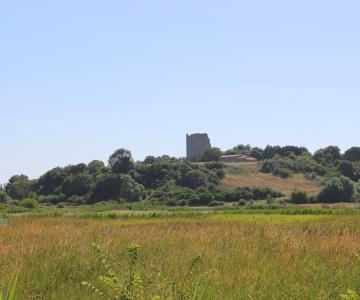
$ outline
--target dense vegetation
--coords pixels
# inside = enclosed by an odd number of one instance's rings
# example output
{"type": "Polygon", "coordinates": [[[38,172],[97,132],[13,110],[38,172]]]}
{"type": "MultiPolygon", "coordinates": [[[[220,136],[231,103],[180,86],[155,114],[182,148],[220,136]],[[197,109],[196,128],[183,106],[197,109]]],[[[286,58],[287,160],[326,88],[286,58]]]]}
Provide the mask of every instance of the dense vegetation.
{"type": "Polygon", "coordinates": [[[218,161],[221,154],[241,154],[251,156],[259,160],[261,172],[268,173],[285,178],[297,173],[304,173],[308,179],[322,182],[323,190],[317,195],[307,195],[306,191],[295,191],[289,202],[298,203],[321,202],[349,202],[358,200],[358,182],[360,178],[360,147],[353,147],[342,154],[337,146],[330,146],[319,150],[312,154],[304,147],[290,146],[268,146],[264,149],[247,145],[240,145],[224,152],[217,148],[213,148],[206,152],[202,159],[205,163],[191,163],[181,158],[176,158],[165,155],[160,157],[148,156],[142,161],[134,162],[131,152],[125,149],[119,149],[110,156],[107,165],[97,159],[87,164],[82,163],[63,167],[57,167],[47,172],[35,180],[30,180],[26,175],[14,175],[5,186],[0,188],[0,202],[16,203],[26,207],[36,207],[37,203],[61,205],[68,204],[74,205],[89,204],[112,200],[127,202],[145,201],[152,205],[185,206],[217,206],[222,205],[226,202],[236,202],[240,205],[257,200],[268,200],[283,196],[280,192],[272,190],[270,187],[226,189],[219,185],[225,174],[223,163],[218,161]]]}

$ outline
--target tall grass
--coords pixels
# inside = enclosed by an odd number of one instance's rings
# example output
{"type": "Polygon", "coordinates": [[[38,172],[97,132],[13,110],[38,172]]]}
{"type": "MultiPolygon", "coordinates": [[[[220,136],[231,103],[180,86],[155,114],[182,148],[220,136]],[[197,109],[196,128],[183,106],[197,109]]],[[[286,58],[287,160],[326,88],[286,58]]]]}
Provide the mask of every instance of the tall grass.
{"type": "Polygon", "coordinates": [[[0,291],[0,300],[16,300],[16,289],[18,278],[18,274],[17,274],[14,279],[10,285],[10,286],[7,291],[6,289],[4,292],[0,291]]]}
{"type": "Polygon", "coordinates": [[[153,276],[159,273],[169,282],[182,283],[194,258],[199,254],[203,258],[200,271],[207,274],[203,280],[203,286],[214,299],[341,299],[339,294],[346,295],[348,289],[360,293],[360,264],[355,254],[360,252],[360,218],[356,215],[292,215],[226,214],[218,212],[200,217],[173,217],[144,218],[136,217],[128,219],[59,217],[31,217],[11,218],[6,226],[0,226],[0,290],[5,290],[14,281],[11,275],[19,271],[20,276],[16,287],[18,299],[99,299],[90,290],[82,287],[81,282],[86,281],[96,285],[102,265],[98,258],[89,250],[89,245],[92,241],[101,246],[115,274],[123,274],[129,264],[128,245],[137,244],[141,246],[136,264],[137,272],[142,278],[144,289],[144,298],[148,300],[147,295],[158,295],[163,284],[153,276]]]}

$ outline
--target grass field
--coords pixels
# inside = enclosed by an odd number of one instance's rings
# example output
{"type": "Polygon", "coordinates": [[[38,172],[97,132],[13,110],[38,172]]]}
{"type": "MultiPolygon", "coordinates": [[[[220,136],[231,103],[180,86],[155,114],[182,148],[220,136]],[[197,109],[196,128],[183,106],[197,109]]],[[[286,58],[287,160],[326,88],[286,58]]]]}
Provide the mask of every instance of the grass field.
{"type": "Polygon", "coordinates": [[[306,190],[310,194],[315,194],[319,192],[321,188],[320,184],[314,181],[307,180],[303,174],[297,174],[287,179],[274,176],[271,174],[267,174],[259,172],[259,163],[227,163],[225,168],[226,172],[225,178],[223,179],[222,184],[225,187],[270,187],[276,190],[280,191],[286,195],[290,195],[295,188],[301,188],[306,190]]]}
{"type": "Polygon", "coordinates": [[[145,279],[145,299],[151,295],[164,293],[172,287],[159,287],[159,283],[153,279],[155,267],[161,270],[168,282],[182,283],[192,259],[198,255],[204,258],[199,272],[203,281],[203,287],[210,299],[340,299],[339,295],[349,288],[359,291],[360,287],[360,262],[356,255],[360,250],[360,219],[358,215],[279,215],[226,214],[222,212],[192,216],[185,216],[146,218],[141,217],[117,219],[106,218],[102,219],[71,217],[11,217],[6,225],[0,225],[0,290],[9,285],[14,275],[19,271],[18,299],[98,299],[80,284],[83,280],[94,281],[99,273],[99,262],[89,248],[90,242],[95,242],[103,248],[114,269],[121,274],[127,266],[127,247],[133,243],[140,244],[139,261],[139,270],[145,279]]]}

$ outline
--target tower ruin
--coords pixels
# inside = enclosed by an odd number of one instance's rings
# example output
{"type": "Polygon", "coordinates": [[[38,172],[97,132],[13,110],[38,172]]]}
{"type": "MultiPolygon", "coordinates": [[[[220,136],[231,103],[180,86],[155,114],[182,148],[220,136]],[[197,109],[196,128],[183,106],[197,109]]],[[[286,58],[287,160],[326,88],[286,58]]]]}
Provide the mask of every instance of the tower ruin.
{"type": "Polygon", "coordinates": [[[195,133],[197,134],[186,135],[187,155],[187,160],[191,161],[195,161],[199,159],[207,150],[211,148],[210,140],[207,134],[205,133],[201,134],[199,133],[195,133]]]}

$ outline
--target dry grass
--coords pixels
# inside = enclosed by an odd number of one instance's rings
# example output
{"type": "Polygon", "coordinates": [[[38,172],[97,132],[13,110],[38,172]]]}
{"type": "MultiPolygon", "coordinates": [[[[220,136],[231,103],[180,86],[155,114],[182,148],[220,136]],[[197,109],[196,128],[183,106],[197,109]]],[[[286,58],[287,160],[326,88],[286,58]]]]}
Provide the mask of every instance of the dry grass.
{"type": "Polygon", "coordinates": [[[258,171],[259,167],[258,163],[235,163],[231,164],[227,164],[227,173],[221,184],[225,187],[270,187],[276,190],[280,191],[286,195],[290,195],[292,191],[296,188],[300,188],[306,190],[309,194],[314,194],[319,192],[321,188],[318,182],[308,180],[301,174],[297,174],[291,177],[292,178],[285,179],[268,174],[262,173],[258,171]]]}
{"type": "Polygon", "coordinates": [[[93,299],[86,289],[80,288],[80,282],[85,279],[92,281],[98,273],[98,264],[89,249],[89,244],[94,241],[103,247],[120,273],[126,262],[126,248],[130,243],[141,244],[140,259],[143,274],[150,279],[152,272],[152,266],[157,266],[172,280],[178,280],[186,270],[189,263],[194,256],[201,254],[205,257],[204,272],[207,272],[206,283],[213,299],[338,299],[338,294],[349,288],[360,290],[360,266],[355,255],[360,249],[360,219],[355,216],[302,216],[250,215],[226,215],[218,214],[198,219],[170,219],[143,220],[139,219],[119,220],[96,220],[72,218],[39,218],[29,217],[12,219],[9,224],[0,227],[0,288],[8,284],[15,273],[20,270],[19,287],[19,299],[93,299]]]}

